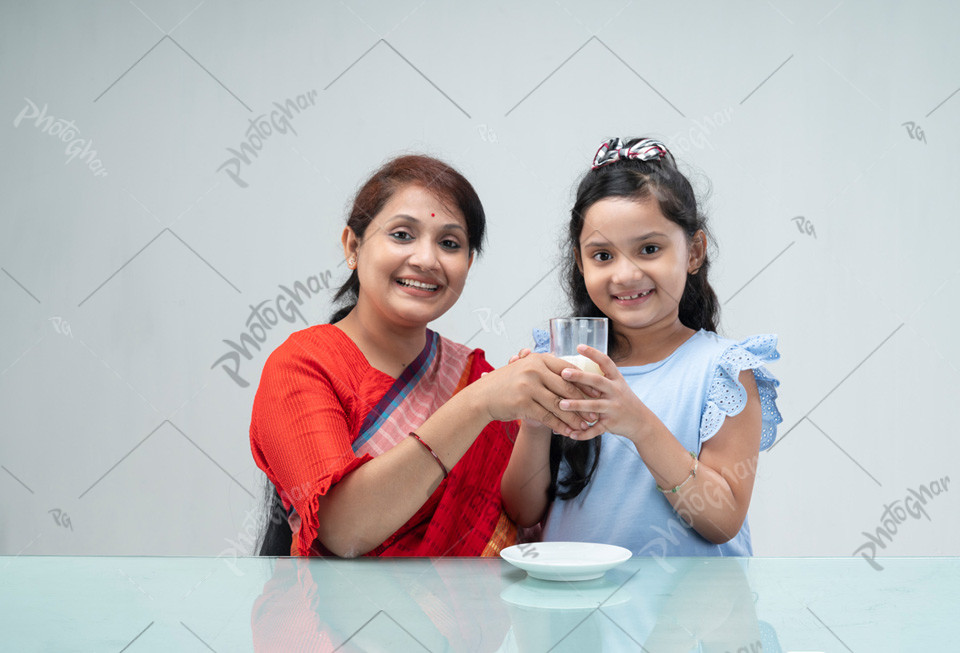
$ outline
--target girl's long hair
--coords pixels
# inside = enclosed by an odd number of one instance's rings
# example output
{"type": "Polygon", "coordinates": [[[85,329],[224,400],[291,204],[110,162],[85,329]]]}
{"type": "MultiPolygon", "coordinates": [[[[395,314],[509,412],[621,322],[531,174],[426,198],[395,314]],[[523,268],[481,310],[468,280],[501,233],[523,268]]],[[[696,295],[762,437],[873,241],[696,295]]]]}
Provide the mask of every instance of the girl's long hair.
{"type": "MultiPolygon", "coordinates": [[[[682,228],[689,242],[699,230],[709,235],[705,216],[699,209],[695,193],[689,181],[678,169],[672,153],[666,152],[662,158],[648,161],[623,158],[587,172],[579,184],[568,227],[563,266],[563,279],[573,316],[606,317],[589,297],[583,276],[577,264],[585,212],[598,201],[609,198],[624,198],[636,201],[656,200],[663,215],[682,228]]],[[[599,461],[601,436],[589,441],[575,441],[555,434],[551,446],[551,483],[549,491],[551,498],[570,499],[578,496],[590,480],[599,461]],[[568,462],[570,469],[563,479],[557,479],[562,458],[568,462]]],[[[705,253],[701,267],[693,274],[688,274],[679,305],[679,321],[690,329],[716,331],[719,320],[720,303],[708,280],[709,256],[705,253]]],[[[615,360],[622,360],[630,354],[628,340],[611,325],[608,353],[615,360]]],[[[644,139],[638,138],[625,143],[627,148],[644,139]]]]}
{"type": "MultiPolygon", "coordinates": [[[[463,175],[443,161],[423,155],[406,155],[391,160],[375,172],[357,192],[347,223],[361,242],[368,226],[396,192],[408,186],[417,186],[432,193],[443,203],[459,210],[466,222],[470,253],[481,254],[485,232],[485,213],[479,197],[473,187],[463,175]]],[[[265,520],[263,527],[259,556],[290,556],[292,533],[281,497],[274,485],[267,479],[264,490],[265,520]]],[[[334,295],[334,302],[342,304],[330,317],[331,324],[341,320],[352,311],[358,301],[360,286],[358,274],[356,269],[334,295]]]]}

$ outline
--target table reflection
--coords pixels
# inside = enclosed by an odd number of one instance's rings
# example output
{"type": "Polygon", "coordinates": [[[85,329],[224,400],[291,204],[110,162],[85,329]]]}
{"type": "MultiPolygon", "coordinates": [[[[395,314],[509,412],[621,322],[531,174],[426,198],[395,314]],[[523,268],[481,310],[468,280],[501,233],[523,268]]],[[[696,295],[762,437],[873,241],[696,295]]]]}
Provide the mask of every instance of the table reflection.
{"type": "Polygon", "coordinates": [[[750,560],[675,558],[668,561],[631,560],[597,580],[573,582],[538,581],[497,560],[464,559],[406,560],[384,565],[372,560],[336,560],[280,558],[253,607],[251,621],[255,651],[336,651],[459,650],[512,652],[604,650],[661,653],[696,651],[768,653],[781,651],[775,630],[757,617],[757,599],[745,572],[750,560]]]}
{"type": "Polygon", "coordinates": [[[433,559],[397,560],[386,566],[377,560],[333,561],[278,558],[273,573],[253,607],[251,621],[255,651],[355,651],[446,650],[495,651],[511,624],[505,606],[496,598],[503,586],[500,560],[433,559]]]}
{"type": "Polygon", "coordinates": [[[582,650],[672,652],[702,651],[735,652],[780,652],[775,630],[757,618],[756,596],[750,588],[744,568],[749,562],[745,560],[720,560],[673,559],[663,565],[630,565],[608,572],[604,578],[594,581],[561,583],[526,578],[505,589],[500,596],[509,606],[512,625],[500,651],[578,651],[582,650]]]}

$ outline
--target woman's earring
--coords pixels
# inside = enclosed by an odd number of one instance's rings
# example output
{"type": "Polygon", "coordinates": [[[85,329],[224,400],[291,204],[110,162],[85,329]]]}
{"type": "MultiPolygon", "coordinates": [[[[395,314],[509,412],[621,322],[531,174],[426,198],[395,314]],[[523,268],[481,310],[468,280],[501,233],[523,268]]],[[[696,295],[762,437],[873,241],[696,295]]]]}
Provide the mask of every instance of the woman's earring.
{"type": "Polygon", "coordinates": [[[348,267],[352,270],[355,269],[356,265],[356,257],[351,255],[347,262],[348,267]]]}

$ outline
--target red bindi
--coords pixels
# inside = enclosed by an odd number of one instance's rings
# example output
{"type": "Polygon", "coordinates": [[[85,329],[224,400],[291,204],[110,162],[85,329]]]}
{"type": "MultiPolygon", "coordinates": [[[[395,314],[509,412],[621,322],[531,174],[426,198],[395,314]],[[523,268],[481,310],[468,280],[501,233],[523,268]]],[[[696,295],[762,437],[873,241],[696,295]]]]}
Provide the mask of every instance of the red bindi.
{"type": "Polygon", "coordinates": [[[435,217],[435,214],[433,213],[431,213],[431,217],[435,217]]]}

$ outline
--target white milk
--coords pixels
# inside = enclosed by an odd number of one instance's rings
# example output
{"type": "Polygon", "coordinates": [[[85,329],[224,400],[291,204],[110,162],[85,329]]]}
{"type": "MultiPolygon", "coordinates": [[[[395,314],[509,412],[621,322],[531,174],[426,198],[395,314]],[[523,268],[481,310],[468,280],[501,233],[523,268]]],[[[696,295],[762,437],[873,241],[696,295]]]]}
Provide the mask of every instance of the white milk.
{"type": "Polygon", "coordinates": [[[598,364],[585,356],[577,354],[577,355],[560,356],[560,359],[568,362],[576,366],[580,369],[586,372],[596,374],[603,374],[598,364]]]}

